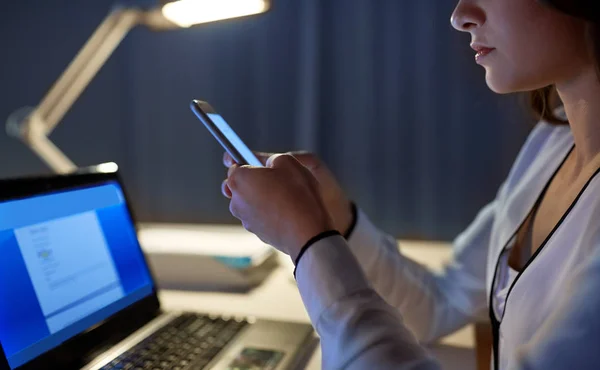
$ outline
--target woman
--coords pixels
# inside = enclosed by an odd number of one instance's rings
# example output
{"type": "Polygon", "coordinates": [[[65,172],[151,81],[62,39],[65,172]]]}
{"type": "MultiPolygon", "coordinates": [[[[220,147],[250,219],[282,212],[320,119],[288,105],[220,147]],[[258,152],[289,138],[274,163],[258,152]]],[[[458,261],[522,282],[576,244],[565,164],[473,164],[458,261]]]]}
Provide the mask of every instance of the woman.
{"type": "Polygon", "coordinates": [[[225,164],[230,167],[222,192],[231,199],[230,210],[253,234],[291,256],[296,265],[295,273],[302,298],[322,342],[324,369],[435,369],[439,367],[418,344],[434,341],[474,320],[489,316],[494,328],[494,365],[496,369],[600,369],[600,175],[600,89],[598,47],[600,43],[592,1],[573,0],[553,1],[553,9],[534,0],[460,0],[454,12],[451,23],[457,29],[471,34],[477,62],[485,68],[488,87],[499,93],[537,90],[532,101],[543,119],[529,137],[495,200],[481,211],[471,226],[454,241],[454,261],[438,276],[398,253],[395,240],[376,229],[362,212],[355,213],[330,172],[311,155],[275,155],[268,158],[266,168],[238,167],[226,155],[225,164]],[[551,93],[556,90],[569,123],[552,114],[551,93]],[[347,231],[346,239],[335,230],[347,231]]]}

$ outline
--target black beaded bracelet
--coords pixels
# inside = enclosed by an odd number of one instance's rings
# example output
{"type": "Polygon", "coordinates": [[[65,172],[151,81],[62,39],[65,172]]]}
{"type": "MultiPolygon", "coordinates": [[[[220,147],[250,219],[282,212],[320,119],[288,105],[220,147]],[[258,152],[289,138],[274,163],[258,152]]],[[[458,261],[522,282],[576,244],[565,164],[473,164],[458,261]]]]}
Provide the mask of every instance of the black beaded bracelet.
{"type": "Polygon", "coordinates": [[[335,230],[330,230],[321,233],[310,239],[301,249],[299,253],[294,262],[295,267],[293,273],[295,279],[296,277],[296,271],[301,258],[308,249],[317,242],[328,237],[336,235],[341,235],[339,231],[335,230]]]}

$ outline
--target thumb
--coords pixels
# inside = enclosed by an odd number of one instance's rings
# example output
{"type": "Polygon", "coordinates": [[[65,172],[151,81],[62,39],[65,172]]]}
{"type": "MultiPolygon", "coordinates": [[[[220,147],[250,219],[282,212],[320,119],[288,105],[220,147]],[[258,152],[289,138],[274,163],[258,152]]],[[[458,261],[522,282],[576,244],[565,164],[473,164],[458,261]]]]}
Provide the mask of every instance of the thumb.
{"type": "Polygon", "coordinates": [[[274,162],[275,162],[277,158],[281,157],[284,154],[273,154],[268,157],[265,162],[265,166],[268,168],[273,168],[274,166],[274,162]]]}
{"type": "Polygon", "coordinates": [[[301,164],[307,168],[312,171],[314,171],[320,168],[321,167],[321,163],[319,159],[313,154],[311,153],[303,152],[301,153],[292,153],[292,154],[301,164]]]}
{"type": "MultiPolygon", "coordinates": [[[[265,165],[268,158],[273,155],[273,153],[257,152],[253,152],[254,154],[259,160],[263,165],[265,165]]],[[[227,151],[226,151],[223,156],[223,164],[228,168],[235,164],[236,164],[236,162],[227,151]]]]}
{"type": "Polygon", "coordinates": [[[290,169],[296,166],[304,168],[297,159],[293,156],[289,154],[274,154],[267,159],[266,163],[266,167],[275,169],[276,168],[281,168],[290,169]]]}
{"type": "Polygon", "coordinates": [[[267,162],[270,157],[274,155],[274,153],[256,152],[254,152],[255,156],[267,167],[268,167],[267,162]]]}

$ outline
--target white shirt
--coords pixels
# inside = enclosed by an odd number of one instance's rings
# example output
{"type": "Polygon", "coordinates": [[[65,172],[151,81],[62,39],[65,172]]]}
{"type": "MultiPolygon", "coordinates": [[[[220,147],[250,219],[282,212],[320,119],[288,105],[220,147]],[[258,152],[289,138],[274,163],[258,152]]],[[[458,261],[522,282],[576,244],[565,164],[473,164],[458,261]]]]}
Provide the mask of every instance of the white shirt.
{"type": "MultiPolygon", "coordinates": [[[[435,274],[398,252],[396,240],[376,229],[362,211],[349,242],[340,236],[332,236],[318,241],[307,250],[297,266],[297,281],[303,300],[313,324],[321,338],[324,369],[439,369],[438,365],[419,344],[431,342],[458,329],[475,320],[488,320],[489,300],[496,268],[507,271],[506,260],[498,262],[503,250],[513,241],[516,232],[550,179],[574,145],[573,137],[568,126],[555,126],[541,122],[532,132],[495,200],[482,210],[468,229],[455,239],[453,261],[442,274],[435,274]]],[[[514,276],[514,284],[502,307],[498,357],[500,369],[600,369],[600,176],[594,176],[548,239],[521,274],[514,276]]]]}

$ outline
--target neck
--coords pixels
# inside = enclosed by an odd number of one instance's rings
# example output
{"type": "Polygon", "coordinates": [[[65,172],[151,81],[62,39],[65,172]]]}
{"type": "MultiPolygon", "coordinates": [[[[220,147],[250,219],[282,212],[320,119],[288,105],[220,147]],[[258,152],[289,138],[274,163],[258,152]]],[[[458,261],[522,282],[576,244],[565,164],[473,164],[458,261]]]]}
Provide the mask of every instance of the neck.
{"type": "Polygon", "coordinates": [[[589,69],[569,81],[563,83],[557,84],[557,90],[564,105],[565,111],[574,137],[575,145],[575,155],[577,159],[577,168],[583,168],[592,162],[600,155],[600,103],[600,82],[596,73],[595,68],[591,67],[589,69]]]}

